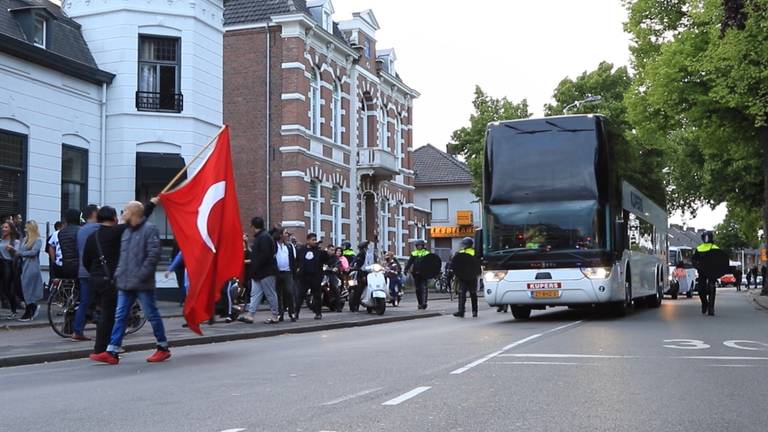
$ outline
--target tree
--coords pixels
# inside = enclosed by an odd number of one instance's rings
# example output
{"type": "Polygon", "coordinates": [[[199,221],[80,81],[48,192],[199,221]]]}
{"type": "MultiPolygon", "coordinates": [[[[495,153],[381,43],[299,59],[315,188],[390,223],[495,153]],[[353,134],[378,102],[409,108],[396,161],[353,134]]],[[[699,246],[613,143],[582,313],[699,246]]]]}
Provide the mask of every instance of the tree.
{"type": "MultiPolygon", "coordinates": [[[[768,67],[768,0],[632,0],[625,2],[630,12],[626,28],[633,36],[633,64],[637,72],[629,104],[630,119],[645,142],[659,142],[669,153],[669,197],[676,208],[690,208],[700,201],[714,205],[722,202],[737,203],[740,207],[752,210],[762,208],[762,225],[768,228],[768,67]]],[[[768,284],[764,284],[763,294],[768,294],[768,284]]]]}
{"type": "Polygon", "coordinates": [[[758,246],[758,232],[761,220],[759,212],[749,211],[738,208],[730,208],[723,222],[715,227],[716,237],[716,241],[718,245],[725,249],[732,250],[747,248],[754,248],[758,246]]]}
{"type": "Polygon", "coordinates": [[[625,97],[631,88],[633,79],[626,67],[614,68],[613,63],[601,62],[595,70],[581,73],[576,79],[564,78],[555,89],[553,96],[556,104],[546,104],[545,109],[545,116],[564,115],[564,109],[575,101],[583,100],[590,96],[597,95],[601,96],[600,103],[584,104],[574,110],[569,110],[568,114],[583,113],[597,113],[605,115],[608,119],[608,126],[619,167],[623,178],[647,193],[651,199],[664,206],[666,202],[664,184],[662,180],[663,154],[659,148],[642,142],[635,132],[629,121],[625,97]]]}
{"type": "Polygon", "coordinates": [[[473,192],[477,197],[481,197],[483,160],[483,153],[486,128],[489,122],[527,118],[531,116],[528,105],[525,99],[518,103],[513,102],[504,97],[497,99],[486,94],[480,87],[476,85],[473,106],[475,111],[470,117],[470,125],[459,129],[453,132],[450,145],[453,153],[461,155],[465,158],[474,180],[473,185],[473,192]]]}

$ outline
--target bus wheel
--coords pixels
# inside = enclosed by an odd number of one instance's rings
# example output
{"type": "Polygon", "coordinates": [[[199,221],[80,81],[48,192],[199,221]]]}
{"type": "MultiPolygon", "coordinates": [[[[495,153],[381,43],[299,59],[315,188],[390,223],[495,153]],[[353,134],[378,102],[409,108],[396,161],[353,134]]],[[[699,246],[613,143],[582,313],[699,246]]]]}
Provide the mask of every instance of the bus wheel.
{"type": "Polygon", "coordinates": [[[631,285],[630,281],[625,281],[625,297],[624,301],[614,303],[611,308],[612,310],[612,314],[618,317],[626,316],[630,309],[632,305],[631,285]]]}
{"type": "Polygon", "coordinates": [[[648,302],[647,303],[649,307],[654,308],[658,308],[661,306],[663,299],[663,290],[664,290],[662,282],[657,282],[657,291],[655,295],[648,298],[648,302]]]}
{"type": "Polygon", "coordinates": [[[530,318],[531,310],[532,309],[528,307],[518,306],[512,306],[511,308],[511,312],[514,318],[519,320],[523,320],[528,319],[530,318]]]}

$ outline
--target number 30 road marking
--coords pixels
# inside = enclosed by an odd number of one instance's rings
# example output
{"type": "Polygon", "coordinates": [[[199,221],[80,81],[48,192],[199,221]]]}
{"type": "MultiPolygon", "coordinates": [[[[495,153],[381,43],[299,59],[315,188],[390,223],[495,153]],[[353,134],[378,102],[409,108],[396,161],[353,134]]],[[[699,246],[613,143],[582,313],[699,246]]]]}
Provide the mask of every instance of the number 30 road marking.
{"type": "Polygon", "coordinates": [[[684,339],[671,339],[662,341],[665,343],[664,347],[668,348],[683,349],[706,349],[712,347],[700,340],[684,339]]]}
{"type": "MultiPolygon", "coordinates": [[[[706,349],[712,347],[700,340],[686,339],[669,339],[663,341],[666,348],[683,349],[691,350],[698,349],[706,349]]],[[[722,342],[724,346],[731,348],[754,351],[764,351],[768,350],[768,344],[761,342],[745,340],[730,340],[722,342]]]]}

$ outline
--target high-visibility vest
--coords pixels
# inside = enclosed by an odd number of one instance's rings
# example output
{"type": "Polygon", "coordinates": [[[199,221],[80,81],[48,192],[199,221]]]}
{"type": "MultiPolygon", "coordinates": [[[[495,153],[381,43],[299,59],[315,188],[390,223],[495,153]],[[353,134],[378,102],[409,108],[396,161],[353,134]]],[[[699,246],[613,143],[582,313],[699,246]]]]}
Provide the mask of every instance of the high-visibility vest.
{"type": "Polygon", "coordinates": [[[412,250],[411,255],[418,258],[419,257],[423,257],[429,254],[429,250],[428,252],[426,249],[417,249],[413,251],[412,250]]]}
{"type": "Polygon", "coordinates": [[[699,245],[696,247],[697,252],[704,253],[708,252],[711,250],[715,249],[719,249],[720,248],[716,245],[712,243],[703,243],[699,245]]]}
{"type": "Polygon", "coordinates": [[[474,248],[464,248],[466,249],[459,250],[458,253],[464,253],[474,257],[475,256],[475,252],[474,248]]]}

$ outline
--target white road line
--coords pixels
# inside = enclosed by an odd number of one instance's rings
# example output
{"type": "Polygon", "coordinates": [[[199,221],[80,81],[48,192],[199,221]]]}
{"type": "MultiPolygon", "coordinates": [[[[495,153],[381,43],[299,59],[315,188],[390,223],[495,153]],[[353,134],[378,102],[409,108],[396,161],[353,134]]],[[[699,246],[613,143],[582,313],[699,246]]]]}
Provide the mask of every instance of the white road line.
{"type": "Polygon", "coordinates": [[[561,330],[583,322],[584,321],[581,320],[554,328],[544,332],[532,335],[512,343],[504,347],[500,350],[487,355],[464,366],[449,373],[451,374],[461,374],[489,360],[502,354],[510,349],[535,339],[547,334],[561,330]]]}
{"type": "Polygon", "coordinates": [[[604,358],[608,359],[625,358],[639,358],[635,356],[621,355],[602,355],[580,354],[540,354],[518,353],[511,353],[509,354],[502,354],[498,357],[507,357],[530,358],[604,358]]]}
{"type": "Polygon", "coordinates": [[[760,366],[756,365],[747,365],[735,364],[731,365],[725,364],[710,364],[712,365],[707,365],[705,366],[712,367],[724,367],[739,368],[758,367],[760,366]]]}
{"type": "Polygon", "coordinates": [[[768,360],[768,357],[753,357],[731,356],[682,356],[680,357],[673,357],[679,359],[690,359],[711,360],[768,360]]]}
{"type": "Polygon", "coordinates": [[[538,361],[498,361],[494,362],[489,362],[489,364],[515,365],[587,365],[592,366],[597,364],[593,363],[566,362],[538,361]]]}
{"type": "Polygon", "coordinates": [[[385,402],[381,405],[391,406],[398,405],[403,402],[408,400],[432,388],[428,386],[424,386],[422,387],[418,387],[406,393],[388,401],[385,402]]]}
{"type": "Polygon", "coordinates": [[[371,389],[361,391],[356,393],[340,397],[336,399],[321,404],[321,406],[328,406],[336,404],[356,398],[362,396],[373,393],[382,389],[381,387],[377,388],[371,389]]]}
{"type": "Polygon", "coordinates": [[[221,431],[222,432],[242,432],[247,430],[243,428],[235,428],[233,429],[229,429],[221,431]]]}

